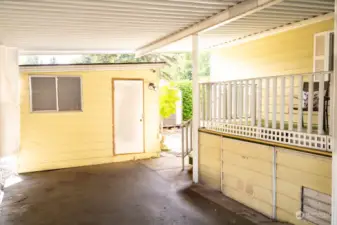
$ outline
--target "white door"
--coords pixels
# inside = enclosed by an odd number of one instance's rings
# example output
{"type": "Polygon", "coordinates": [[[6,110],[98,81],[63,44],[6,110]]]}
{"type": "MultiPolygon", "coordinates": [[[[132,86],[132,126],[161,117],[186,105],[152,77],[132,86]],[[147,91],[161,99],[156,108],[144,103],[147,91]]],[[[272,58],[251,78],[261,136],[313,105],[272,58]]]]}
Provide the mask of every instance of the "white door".
{"type": "Polygon", "coordinates": [[[114,140],[115,147],[114,151],[116,154],[140,153],[144,151],[143,116],[143,81],[139,80],[115,80],[114,83],[114,140]]]}

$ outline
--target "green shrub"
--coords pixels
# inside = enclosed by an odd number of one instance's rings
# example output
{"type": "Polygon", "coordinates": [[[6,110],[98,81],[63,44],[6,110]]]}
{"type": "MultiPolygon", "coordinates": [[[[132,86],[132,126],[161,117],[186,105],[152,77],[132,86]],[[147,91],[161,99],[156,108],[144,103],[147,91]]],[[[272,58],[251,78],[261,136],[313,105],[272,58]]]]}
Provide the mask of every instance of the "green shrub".
{"type": "Polygon", "coordinates": [[[178,91],[174,86],[174,85],[170,83],[169,85],[162,86],[160,89],[160,114],[163,119],[170,117],[172,114],[176,113],[176,102],[180,99],[178,95],[178,91]]]}
{"type": "Polygon", "coordinates": [[[192,118],[192,113],[193,109],[192,102],[192,82],[190,81],[180,81],[176,83],[176,87],[181,91],[182,95],[182,104],[183,116],[183,120],[186,121],[192,118]]]}

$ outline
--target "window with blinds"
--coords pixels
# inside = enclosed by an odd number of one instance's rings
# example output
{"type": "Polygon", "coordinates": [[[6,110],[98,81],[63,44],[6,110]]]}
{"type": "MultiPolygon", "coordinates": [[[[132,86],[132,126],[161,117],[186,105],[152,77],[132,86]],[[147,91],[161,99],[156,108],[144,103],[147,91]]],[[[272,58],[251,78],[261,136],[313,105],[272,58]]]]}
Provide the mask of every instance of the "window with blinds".
{"type": "MultiPolygon", "coordinates": [[[[313,70],[314,72],[331,71],[333,70],[333,65],[334,59],[333,61],[334,51],[334,33],[331,31],[327,32],[324,32],[315,34],[314,39],[314,64],[313,62],[314,67],[313,70]]],[[[328,81],[329,78],[328,75],[325,77],[325,81],[328,81]]],[[[316,77],[315,80],[316,82],[316,77]]]]}
{"type": "Polygon", "coordinates": [[[44,77],[40,76],[30,76],[30,86],[31,108],[31,112],[48,111],[82,111],[81,78],[79,77],[54,77],[48,76],[44,77]]]}

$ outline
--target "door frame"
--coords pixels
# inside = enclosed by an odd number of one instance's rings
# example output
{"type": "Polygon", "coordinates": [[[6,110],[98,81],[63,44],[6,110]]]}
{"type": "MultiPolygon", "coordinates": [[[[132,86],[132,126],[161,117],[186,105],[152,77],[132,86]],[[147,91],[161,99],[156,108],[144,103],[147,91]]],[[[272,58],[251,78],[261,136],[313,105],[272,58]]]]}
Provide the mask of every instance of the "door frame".
{"type": "Polygon", "coordinates": [[[112,150],[113,156],[122,155],[141,154],[145,153],[145,98],[144,83],[144,79],[142,78],[112,78],[112,132],[113,132],[112,136],[113,140],[112,139],[113,148],[112,150]],[[116,154],[115,135],[115,117],[114,119],[115,113],[115,98],[114,100],[115,94],[115,86],[114,82],[116,81],[142,81],[143,99],[142,98],[143,104],[143,146],[143,150],[142,152],[134,153],[128,153],[116,154]]]}

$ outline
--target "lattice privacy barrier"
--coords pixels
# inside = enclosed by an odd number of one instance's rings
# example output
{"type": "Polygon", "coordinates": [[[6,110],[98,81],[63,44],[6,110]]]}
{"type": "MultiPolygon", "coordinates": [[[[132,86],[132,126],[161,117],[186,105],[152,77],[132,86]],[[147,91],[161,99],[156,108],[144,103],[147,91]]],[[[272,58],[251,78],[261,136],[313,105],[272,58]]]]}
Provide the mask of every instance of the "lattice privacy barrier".
{"type": "Polygon", "coordinates": [[[207,122],[202,125],[207,129],[212,130],[229,134],[246,137],[269,141],[290,145],[311,148],[331,152],[331,138],[325,135],[311,134],[285,130],[280,130],[276,129],[242,125],[232,124],[228,124],[216,122],[207,122]]]}

